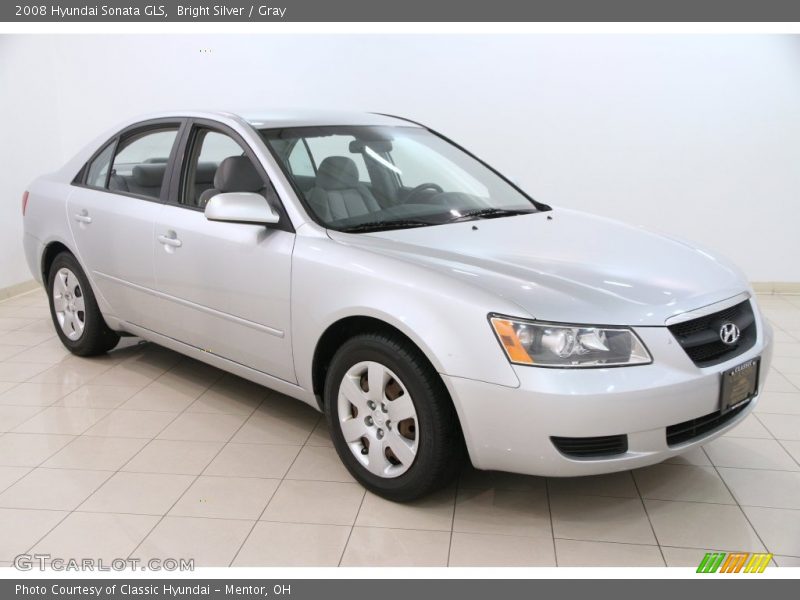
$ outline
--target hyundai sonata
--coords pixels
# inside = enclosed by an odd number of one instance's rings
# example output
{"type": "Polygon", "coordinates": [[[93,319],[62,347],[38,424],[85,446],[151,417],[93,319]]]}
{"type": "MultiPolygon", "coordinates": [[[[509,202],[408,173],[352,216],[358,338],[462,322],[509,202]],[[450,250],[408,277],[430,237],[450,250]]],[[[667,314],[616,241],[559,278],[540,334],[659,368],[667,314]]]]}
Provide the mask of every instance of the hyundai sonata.
{"type": "Polygon", "coordinates": [[[697,246],[604,218],[549,206],[537,201],[483,161],[437,132],[407,119],[377,114],[273,113],[243,116],[218,112],[168,112],[120,126],[89,145],[58,172],[37,179],[23,197],[24,243],[30,270],[47,288],[55,330],[68,350],[83,357],[111,351],[123,335],[135,335],[289,395],[325,412],[336,451],[353,476],[369,489],[392,500],[410,500],[448,483],[465,452],[476,468],[540,475],[571,476],[612,472],[656,463],[705,443],[740,423],[756,405],[770,362],[771,332],[742,273],[721,257],[697,246]]]}

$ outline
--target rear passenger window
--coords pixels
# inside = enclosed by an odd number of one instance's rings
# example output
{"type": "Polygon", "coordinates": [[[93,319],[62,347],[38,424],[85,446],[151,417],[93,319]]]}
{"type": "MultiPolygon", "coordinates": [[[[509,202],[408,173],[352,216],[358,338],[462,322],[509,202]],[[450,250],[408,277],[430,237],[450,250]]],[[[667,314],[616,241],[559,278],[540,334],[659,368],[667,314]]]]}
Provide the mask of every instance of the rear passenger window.
{"type": "Polygon", "coordinates": [[[178,126],[154,130],[133,135],[120,141],[114,160],[108,186],[109,190],[129,193],[154,199],[160,197],[165,176],[167,163],[177,136],[178,126]]]}
{"type": "Polygon", "coordinates": [[[316,172],[307,148],[302,140],[298,140],[288,157],[288,164],[293,175],[307,177],[316,177],[316,172]]]}
{"type": "Polygon", "coordinates": [[[114,149],[114,144],[112,141],[89,165],[86,180],[86,185],[93,187],[102,188],[106,186],[109,170],[114,149]]]}

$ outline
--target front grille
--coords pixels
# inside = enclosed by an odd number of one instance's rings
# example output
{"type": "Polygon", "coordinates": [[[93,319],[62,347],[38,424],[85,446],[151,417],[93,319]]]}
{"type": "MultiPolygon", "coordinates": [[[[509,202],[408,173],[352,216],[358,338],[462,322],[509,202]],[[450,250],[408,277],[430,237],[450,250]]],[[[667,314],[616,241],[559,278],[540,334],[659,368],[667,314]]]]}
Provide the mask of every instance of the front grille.
{"type": "Polygon", "coordinates": [[[667,427],[666,432],[667,445],[672,446],[682,444],[702,436],[715,430],[724,425],[733,419],[744,410],[750,402],[749,400],[723,414],[720,410],[695,419],[690,420],[667,427]]]}
{"type": "Polygon", "coordinates": [[[582,458],[598,458],[608,456],[626,453],[628,448],[627,434],[609,436],[573,438],[569,437],[550,437],[556,448],[563,454],[571,457],[582,458]]]}
{"type": "Polygon", "coordinates": [[[756,329],[755,318],[749,299],[738,304],[723,310],[688,321],[669,326],[668,328],[688,355],[697,366],[704,367],[711,366],[725,361],[749,350],[756,343],[756,329]],[[740,331],[740,339],[734,344],[730,345],[723,343],[720,337],[720,328],[727,322],[735,323],[740,331]]]}

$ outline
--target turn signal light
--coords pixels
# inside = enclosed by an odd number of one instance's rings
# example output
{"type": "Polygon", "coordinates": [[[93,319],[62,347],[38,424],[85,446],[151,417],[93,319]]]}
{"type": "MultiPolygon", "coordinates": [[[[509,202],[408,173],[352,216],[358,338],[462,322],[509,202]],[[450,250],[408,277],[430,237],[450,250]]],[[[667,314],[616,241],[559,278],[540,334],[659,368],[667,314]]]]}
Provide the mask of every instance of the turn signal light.
{"type": "Polygon", "coordinates": [[[23,218],[25,215],[29,197],[29,193],[30,192],[26,191],[23,193],[22,200],[22,212],[23,218]]]}

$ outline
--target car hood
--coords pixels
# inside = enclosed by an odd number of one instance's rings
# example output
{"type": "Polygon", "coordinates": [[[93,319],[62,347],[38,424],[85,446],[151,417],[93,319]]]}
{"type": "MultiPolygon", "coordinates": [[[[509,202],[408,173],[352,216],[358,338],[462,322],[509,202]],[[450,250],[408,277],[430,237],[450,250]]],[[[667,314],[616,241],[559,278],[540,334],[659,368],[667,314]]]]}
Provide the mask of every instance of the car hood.
{"type": "Polygon", "coordinates": [[[750,289],[741,272],[722,258],[689,243],[604,218],[564,209],[511,217],[479,220],[436,226],[362,234],[350,234],[331,231],[330,236],[337,241],[427,267],[493,293],[514,303],[534,318],[549,321],[617,325],[662,325],[671,316],[726,299],[750,289]]]}

